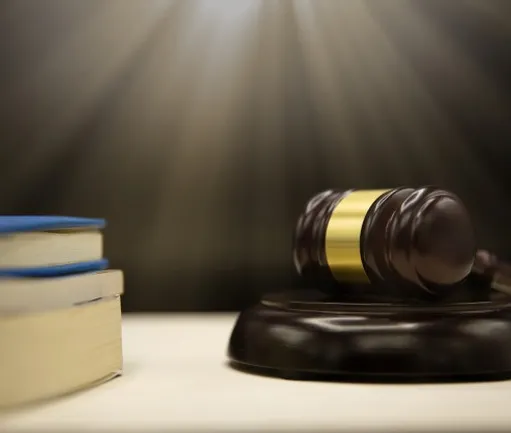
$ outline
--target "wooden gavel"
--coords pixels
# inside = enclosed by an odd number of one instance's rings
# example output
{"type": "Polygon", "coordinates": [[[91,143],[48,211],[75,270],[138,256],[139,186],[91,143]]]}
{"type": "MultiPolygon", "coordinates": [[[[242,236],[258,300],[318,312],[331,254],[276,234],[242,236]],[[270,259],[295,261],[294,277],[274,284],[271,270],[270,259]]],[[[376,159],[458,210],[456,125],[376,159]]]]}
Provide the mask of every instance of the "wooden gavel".
{"type": "Polygon", "coordinates": [[[368,283],[382,288],[397,287],[406,295],[406,290],[423,292],[432,298],[442,297],[472,275],[489,284],[492,289],[511,294],[511,266],[502,263],[493,255],[483,250],[477,250],[474,230],[467,210],[460,199],[453,193],[434,187],[409,188],[409,186],[384,190],[355,190],[341,191],[329,190],[318,194],[308,201],[296,227],[293,252],[295,266],[301,276],[312,282],[321,283],[342,290],[343,285],[368,283]]]}

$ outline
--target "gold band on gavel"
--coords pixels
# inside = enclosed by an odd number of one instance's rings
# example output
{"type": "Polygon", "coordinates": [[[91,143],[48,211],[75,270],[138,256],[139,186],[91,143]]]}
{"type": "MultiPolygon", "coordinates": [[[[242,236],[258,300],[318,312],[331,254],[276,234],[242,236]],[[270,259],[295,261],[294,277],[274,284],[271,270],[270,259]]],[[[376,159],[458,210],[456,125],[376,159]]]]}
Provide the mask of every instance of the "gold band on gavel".
{"type": "Polygon", "coordinates": [[[327,226],[325,241],[325,252],[328,265],[335,279],[340,282],[369,282],[362,263],[360,239],[364,220],[372,204],[380,197],[389,190],[356,190],[343,197],[333,211],[327,226]]]}

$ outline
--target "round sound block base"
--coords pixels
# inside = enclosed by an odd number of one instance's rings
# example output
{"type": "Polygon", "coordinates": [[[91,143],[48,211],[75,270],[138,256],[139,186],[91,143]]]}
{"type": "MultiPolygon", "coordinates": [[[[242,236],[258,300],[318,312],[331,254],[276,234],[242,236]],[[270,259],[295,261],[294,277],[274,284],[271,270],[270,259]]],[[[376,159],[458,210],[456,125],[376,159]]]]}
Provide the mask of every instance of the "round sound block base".
{"type": "Polygon", "coordinates": [[[259,304],[241,313],[232,332],[228,348],[228,355],[233,367],[249,372],[291,379],[312,379],[375,382],[426,382],[498,380],[511,378],[511,300],[505,299],[477,302],[444,304],[431,306],[416,306],[376,303],[367,304],[328,302],[321,293],[294,291],[265,296],[259,304]]]}

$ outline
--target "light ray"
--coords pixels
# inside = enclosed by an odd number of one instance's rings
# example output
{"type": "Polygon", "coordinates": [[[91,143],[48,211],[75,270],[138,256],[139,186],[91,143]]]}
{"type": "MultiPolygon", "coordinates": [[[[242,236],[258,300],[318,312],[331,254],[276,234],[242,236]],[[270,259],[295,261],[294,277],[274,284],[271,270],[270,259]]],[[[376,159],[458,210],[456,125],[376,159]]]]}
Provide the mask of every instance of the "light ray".
{"type": "MultiPolygon", "coordinates": [[[[405,184],[436,183],[460,192],[480,220],[489,203],[499,203],[507,194],[479,159],[484,143],[470,146],[464,123],[471,121],[503,128],[511,116],[511,103],[497,80],[492,80],[464,34],[470,26],[490,32],[495,40],[511,40],[511,28],[505,14],[511,12],[509,2],[466,0],[458,2],[383,0],[183,0],[113,0],[105,1],[46,0],[42,3],[20,0],[3,7],[0,30],[13,39],[0,38],[0,55],[7,60],[0,74],[0,127],[3,206],[8,209],[30,202],[30,193],[48,198],[28,208],[61,213],[93,213],[110,219],[108,254],[115,263],[128,264],[136,281],[147,281],[152,299],[163,299],[168,285],[160,282],[186,275],[187,292],[173,295],[179,302],[198,301],[202,284],[211,277],[235,272],[272,277],[282,269],[290,273],[291,232],[296,212],[317,186],[338,188],[389,187],[405,184]],[[308,139],[293,141],[302,132],[308,139]]],[[[498,154],[497,144],[488,142],[488,151],[498,154]]],[[[499,212],[503,225],[511,210],[499,212]]]]}

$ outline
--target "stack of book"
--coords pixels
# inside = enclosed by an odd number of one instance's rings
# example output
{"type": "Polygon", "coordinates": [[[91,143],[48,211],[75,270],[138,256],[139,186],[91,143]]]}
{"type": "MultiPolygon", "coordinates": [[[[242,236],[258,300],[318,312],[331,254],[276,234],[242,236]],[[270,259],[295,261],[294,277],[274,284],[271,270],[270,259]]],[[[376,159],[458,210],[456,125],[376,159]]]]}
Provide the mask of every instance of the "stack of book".
{"type": "Polygon", "coordinates": [[[45,216],[0,216],[0,409],[31,403],[66,394],[103,382],[120,374],[122,370],[122,344],[120,296],[123,292],[123,275],[121,271],[108,269],[108,262],[103,256],[103,237],[104,219],[45,216]]]}

